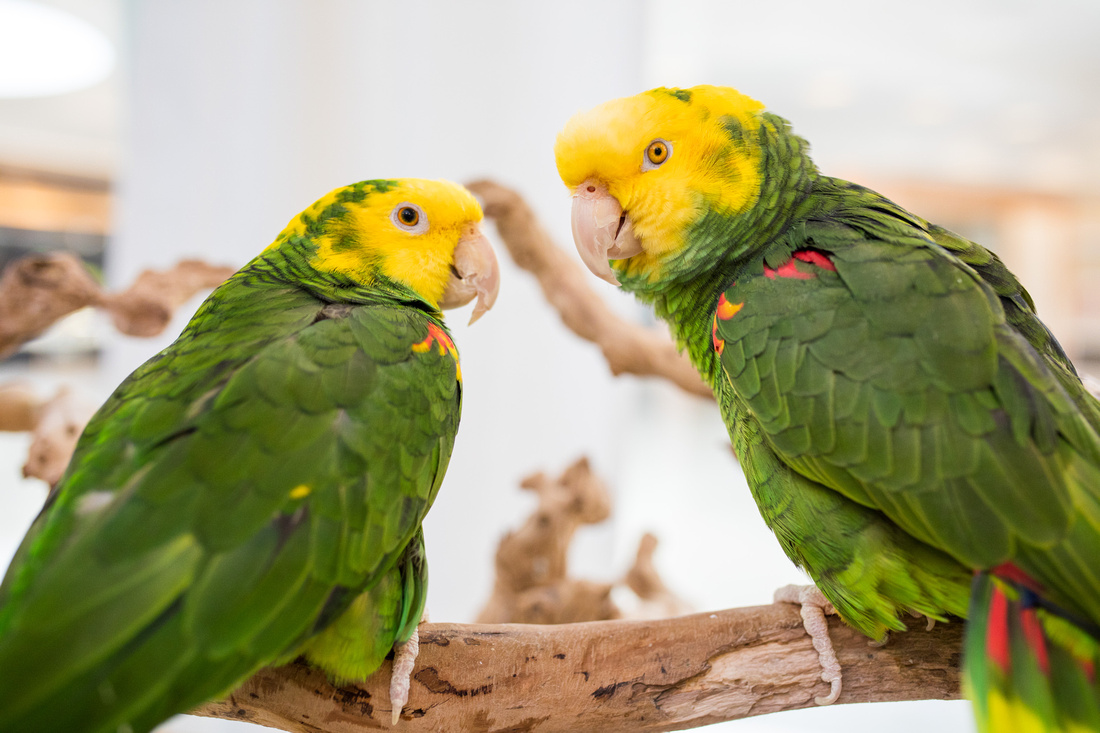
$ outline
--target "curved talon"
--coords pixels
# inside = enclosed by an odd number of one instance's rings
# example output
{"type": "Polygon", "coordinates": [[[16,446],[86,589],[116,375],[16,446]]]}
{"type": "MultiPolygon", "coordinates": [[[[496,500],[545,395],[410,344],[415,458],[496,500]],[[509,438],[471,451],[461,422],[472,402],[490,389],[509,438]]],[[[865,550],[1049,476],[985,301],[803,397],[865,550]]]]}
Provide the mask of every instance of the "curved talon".
{"type": "Polygon", "coordinates": [[[408,700],[411,681],[411,676],[419,649],[419,640],[418,629],[414,629],[411,638],[402,644],[395,645],[390,686],[389,691],[392,713],[392,725],[396,727],[404,707],[408,700]]]}
{"type": "Polygon", "coordinates": [[[936,619],[930,616],[925,615],[915,611],[910,611],[910,615],[914,618],[920,618],[924,617],[926,620],[926,631],[930,631],[934,628],[936,623],[936,619]]]}
{"type": "MultiPolygon", "coordinates": [[[[829,695],[824,697],[819,696],[815,696],[814,700],[816,704],[821,706],[830,705],[836,702],[840,695],[842,690],[842,684],[841,679],[838,678],[830,681],[831,690],[829,695]]],[[[824,671],[822,677],[824,678],[824,671]]]]}

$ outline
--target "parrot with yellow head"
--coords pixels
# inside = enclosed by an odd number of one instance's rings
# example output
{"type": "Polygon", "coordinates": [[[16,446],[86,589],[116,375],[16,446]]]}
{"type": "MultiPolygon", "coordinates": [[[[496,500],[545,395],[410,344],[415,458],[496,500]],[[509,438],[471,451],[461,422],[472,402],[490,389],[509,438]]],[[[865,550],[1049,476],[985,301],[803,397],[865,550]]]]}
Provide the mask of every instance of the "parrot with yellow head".
{"type": "MultiPolygon", "coordinates": [[[[467,190],[450,182],[403,179],[365,181],[334,190],[293,219],[272,244],[211,294],[175,342],[141,366],[122,383],[87,425],[63,478],[24,539],[0,587],[0,731],[141,733],[174,714],[230,692],[257,669],[303,656],[339,683],[362,680],[415,635],[425,602],[427,575],[421,524],[443,481],[459,422],[462,388],[458,357],[440,310],[476,300],[474,319],[491,306],[498,292],[497,260],[479,228],[482,210],[467,190]]],[[[391,689],[395,723],[408,691],[408,668],[391,689]]]]}
{"type": "Polygon", "coordinates": [[[734,89],[701,85],[690,89],[661,89],[607,102],[568,121],[554,148],[560,176],[573,195],[573,232],[581,257],[593,273],[635,294],[662,318],[714,393],[758,508],[788,556],[805,571],[843,619],[875,640],[904,627],[899,614],[967,617],[964,680],[982,731],[1100,731],[1100,689],[1096,677],[1100,632],[1100,410],[1019,281],[994,254],[860,186],[821,174],[786,121],[734,89]]]}

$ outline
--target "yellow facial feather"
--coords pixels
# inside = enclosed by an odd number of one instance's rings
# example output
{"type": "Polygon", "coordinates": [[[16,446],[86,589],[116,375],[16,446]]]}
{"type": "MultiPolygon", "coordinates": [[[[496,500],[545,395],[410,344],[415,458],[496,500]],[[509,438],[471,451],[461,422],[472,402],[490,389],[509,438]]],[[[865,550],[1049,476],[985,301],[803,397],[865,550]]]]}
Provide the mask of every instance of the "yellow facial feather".
{"type": "Polygon", "coordinates": [[[733,146],[726,125],[733,119],[748,139],[759,127],[762,104],[730,88],[699,86],[684,90],[660,88],[631,97],[612,100],[573,117],[558,136],[555,151],[560,177],[571,190],[589,179],[604,184],[630,217],[634,230],[646,252],[633,258],[631,266],[649,270],[648,259],[654,268],[660,256],[683,245],[685,228],[706,207],[734,213],[745,209],[754,202],[760,190],[760,150],[752,144],[733,146]],[[666,163],[648,170],[644,168],[645,150],[657,138],[669,141],[672,151],[666,163]]]}
{"type": "MultiPolygon", "coordinates": [[[[312,236],[317,250],[310,263],[319,271],[341,274],[366,285],[373,284],[379,274],[407,286],[434,305],[438,304],[446,289],[454,257],[454,249],[460,237],[473,229],[483,216],[480,206],[471,194],[460,185],[443,180],[399,179],[369,191],[363,200],[342,202],[348,212],[328,220],[320,233],[312,236]],[[407,205],[418,211],[418,220],[412,231],[396,219],[395,212],[407,205]]],[[[295,238],[308,236],[310,222],[315,221],[331,206],[341,202],[350,187],[341,187],[324,196],[290,222],[271,247],[295,238]]]]}

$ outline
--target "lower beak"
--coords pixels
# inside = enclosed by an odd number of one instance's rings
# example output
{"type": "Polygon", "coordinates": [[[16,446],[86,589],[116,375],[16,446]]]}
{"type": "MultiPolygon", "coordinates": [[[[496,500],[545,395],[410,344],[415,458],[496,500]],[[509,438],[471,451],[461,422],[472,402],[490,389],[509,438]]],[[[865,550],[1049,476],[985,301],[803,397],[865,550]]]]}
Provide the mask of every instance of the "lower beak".
{"type": "Polygon", "coordinates": [[[459,239],[455,247],[453,268],[447,287],[440,301],[440,308],[447,309],[462,306],[469,302],[476,296],[477,301],[469,322],[473,323],[493,306],[499,290],[499,271],[496,257],[488,241],[475,225],[459,239]]]}
{"type": "Polygon", "coordinates": [[[619,283],[609,264],[609,260],[629,258],[644,251],[641,244],[634,234],[629,216],[623,210],[618,200],[609,193],[606,187],[587,180],[575,189],[572,208],[572,229],[574,240],[582,260],[593,274],[615,285],[619,283]]]}

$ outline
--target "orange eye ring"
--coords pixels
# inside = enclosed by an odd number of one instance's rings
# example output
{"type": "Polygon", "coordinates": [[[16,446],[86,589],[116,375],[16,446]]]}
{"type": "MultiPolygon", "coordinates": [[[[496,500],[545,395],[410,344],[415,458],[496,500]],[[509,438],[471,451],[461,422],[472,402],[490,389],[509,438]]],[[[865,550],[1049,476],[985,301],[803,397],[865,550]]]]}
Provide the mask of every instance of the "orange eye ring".
{"type": "Polygon", "coordinates": [[[650,143],[646,150],[646,158],[649,163],[654,166],[658,166],[664,163],[669,157],[671,151],[669,145],[663,140],[658,139],[650,143]]]}
{"type": "Polygon", "coordinates": [[[400,208],[397,215],[399,220],[404,224],[411,227],[416,226],[419,222],[420,216],[418,211],[414,208],[410,206],[405,206],[400,208]]]}

